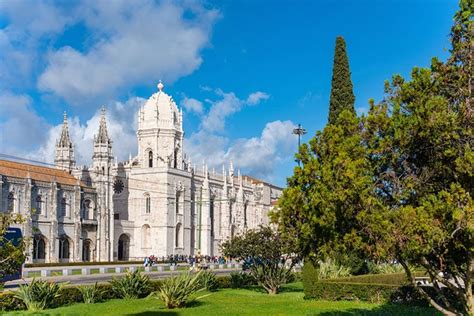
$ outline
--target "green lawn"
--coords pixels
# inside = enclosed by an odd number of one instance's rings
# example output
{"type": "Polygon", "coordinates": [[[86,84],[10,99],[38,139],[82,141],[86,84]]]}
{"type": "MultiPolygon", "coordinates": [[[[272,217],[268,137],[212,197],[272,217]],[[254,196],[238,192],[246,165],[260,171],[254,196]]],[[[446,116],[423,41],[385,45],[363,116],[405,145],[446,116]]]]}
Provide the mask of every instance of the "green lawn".
{"type": "MultiPolygon", "coordinates": [[[[258,290],[244,289],[224,289],[213,293],[187,308],[172,310],[166,310],[161,302],[156,299],[122,300],[114,300],[97,304],[78,304],[45,311],[34,315],[142,315],[221,315],[227,316],[234,315],[433,315],[437,313],[432,309],[394,305],[383,305],[344,301],[336,302],[304,300],[300,282],[286,286],[283,292],[275,296],[270,296],[258,290]]],[[[20,315],[29,313],[14,312],[6,315],[20,315]]]]}

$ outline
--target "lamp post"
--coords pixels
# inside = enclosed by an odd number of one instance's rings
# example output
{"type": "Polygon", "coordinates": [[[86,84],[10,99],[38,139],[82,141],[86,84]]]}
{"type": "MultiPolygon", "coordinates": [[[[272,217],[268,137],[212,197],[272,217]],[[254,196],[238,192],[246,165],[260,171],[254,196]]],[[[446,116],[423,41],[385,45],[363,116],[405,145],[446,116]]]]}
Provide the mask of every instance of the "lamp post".
{"type": "MultiPolygon", "coordinates": [[[[307,133],[306,129],[305,129],[300,125],[302,124],[298,124],[298,127],[294,129],[293,130],[293,134],[298,135],[298,151],[301,143],[301,136],[306,134],[307,133]]],[[[294,161],[298,162],[298,165],[300,165],[300,161],[301,160],[297,159],[294,161]]]]}

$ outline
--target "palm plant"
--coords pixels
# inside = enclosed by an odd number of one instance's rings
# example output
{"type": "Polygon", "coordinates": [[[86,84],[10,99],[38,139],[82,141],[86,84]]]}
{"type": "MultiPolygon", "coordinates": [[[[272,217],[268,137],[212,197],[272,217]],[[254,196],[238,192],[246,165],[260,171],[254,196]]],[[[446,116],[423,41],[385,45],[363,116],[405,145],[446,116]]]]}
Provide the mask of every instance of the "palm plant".
{"type": "Polygon", "coordinates": [[[165,279],[157,292],[152,294],[163,301],[168,309],[178,308],[183,307],[193,301],[203,298],[208,295],[196,297],[197,293],[206,289],[202,286],[200,280],[202,271],[194,275],[189,272],[165,279]]]}
{"type": "Polygon", "coordinates": [[[149,277],[143,274],[138,270],[132,273],[128,272],[123,278],[113,278],[110,282],[113,291],[118,297],[128,299],[134,299],[145,296],[149,293],[150,289],[150,282],[149,277]]]}
{"type": "Polygon", "coordinates": [[[102,291],[96,282],[94,285],[90,286],[84,286],[78,287],[79,291],[81,292],[84,303],[91,304],[98,302],[101,299],[102,291]]]}
{"type": "Polygon", "coordinates": [[[20,287],[14,294],[15,298],[21,300],[26,306],[29,311],[38,311],[52,306],[54,300],[60,296],[63,286],[53,282],[45,282],[47,281],[33,279],[29,284],[24,285],[20,285],[20,287]]]}
{"type": "Polygon", "coordinates": [[[218,282],[216,276],[214,272],[207,270],[205,270],[201,272],[199,281],[201,286],[205,288],[206,290],[211,291],[216,291],[218,287],[218,282]]]}

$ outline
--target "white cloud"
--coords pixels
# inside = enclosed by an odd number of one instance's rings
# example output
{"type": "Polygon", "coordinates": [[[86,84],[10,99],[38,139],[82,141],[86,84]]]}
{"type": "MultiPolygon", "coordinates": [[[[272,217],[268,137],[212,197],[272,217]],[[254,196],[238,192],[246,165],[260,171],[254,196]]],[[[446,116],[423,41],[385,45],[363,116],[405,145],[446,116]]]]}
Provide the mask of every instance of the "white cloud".
{"type": "Polygon", "coordinates": [[[207,100],[211,105],[210,109],[206,116],[203,118],[202,125],[202,129],[212,132],[221,132],[224,130],[226,118],[235,113],[240,111],[245,105],[256,105],[263,101],[268,99],[269,95],[260,91],[252,93],[244,100],[240,99],[232,92],[226,93],[219,89],[218,88],[215,92],[221,99],[217,101],[207,100]]]}
{"type": "Polygon", "coordinates": [[[139,84],[155,82],[159,79],[171,82],[196,70],[202,62],[201,52],[209,43],[211,29],[219,13],[214,10],[207,10],[197,5],[181,7],[171,2],[156,3],[152,1],[142,1],[87,1],[79,11],[86,24],[96,37],[93,45],[86,51],[82,52],[67,46],[50,53],[48,66],[39,78],[39,88],[45,91],[54,93],[74,105],[82,105],[85,100],[115,97],[124,88],[128,89],[139,84]]]}
{"type": "MultiPolygon", "coordinates": [[[[134,97],[124,103],[116,102],[107,107],[106,116],[108,133],[113,142],[112,150],[114,155],[121,161],[126,160],[130,153],[136,154],[137,147],[136,130],[138,109],[145,101],[145,99],[134,97]]],[[[89,165],[91,160],[93,147],[93,137],[98,132],[100,117],[100,110],[97,110],[93,116],[83,124],[77,116],[69,120],[69,127],[71,139],[75,148],[76,163],[79,165],[89,165]]],[[[50,162],[54,162],[55,145],[56,141],[59,137],[62,127],[62,123],[48,129],[47,139],[32,155],[46,161],[50,162]]]]}
{"type": "Polygon", "coordinates": [[[193,112],[198,114],[202,114],[203,112],[203,104],[199,100],[192,98],[184,97],[184,98],[181,103],[182,106],[189,112],[193,112]]]}
{"type": "Polygon", "coordinates": [[[0,1],[0,18],[4,18],[9,23],[0,29],[0,86],[4,89],[13,87],[17,89],[19,87],[30,86],[34,84],[35,78],[34,74],[41,66],[44,60],[43,51],[49,44],[50,40],[62,32],[68,23],[72,21],[72,14],[66,14],[62,8],[57,7],[50,3],[46,2],[23,0],[25,1],[0,1]]]}
{"type": "Polygon", "coordinates": [[[16,95],[5,92],[0,92],[0,152],[14,155],[27,153],[45,141],[46,136],[43,131],[50,129],[50,125],[42,118],[36,114],[32,107],[32,102],[30,97],[26,95],[16,95]]]}
{"type": "Polygon", "coordinates": [[[203,162],[207,163],[209,167],[219,169],[223,164],[227,165],[232,160],[236,167],[241,167],[243,172],[270,181],[275,173],[277,167],[282,163],[291,159],[296,149],[296,143],[292,131],[295,126],[291,121],[275,121],[267,123],[259,136],[250,138],[243,138],[232,141],[224,135],[226,120],[233,114],[241,110],[245,105],[255,105],[269,98],[269,95],[263,92],[256,92],[251,94],[245,99],[241,99],[231,92],[227,93],[216,89],[216,94],[221,98],[215,101],[207,100],[211,105],[209,111],[203,115],[200,129],[185,139],[185,151],[191,158],[194,164],[200,167],[203,162]]]}
{"type": "Polygon", "coordinates": [[[270,96],[266,93],[259,91],[258,91],[249,95],[247,99],[247,104],[251,105],[255,105],[259,103],[264,100],[268,100],[268,99],[270,96]]]}

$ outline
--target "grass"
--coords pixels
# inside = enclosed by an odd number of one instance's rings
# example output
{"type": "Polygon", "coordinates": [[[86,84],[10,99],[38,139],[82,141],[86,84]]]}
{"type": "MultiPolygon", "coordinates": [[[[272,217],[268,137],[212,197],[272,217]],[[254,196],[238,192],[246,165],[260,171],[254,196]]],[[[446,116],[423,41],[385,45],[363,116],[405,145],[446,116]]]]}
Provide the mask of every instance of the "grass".
{"type": "Polygon", "coordinates": [[[385,305],[348,301],[332,302],[326,301],[304,300],[301,283],[294,283],[285,286],[281,294],[271,296],[258,289],[223,289],[208,296],[186,308],[171,310],[165,309],[163,303],[157,299],[113,300],[96,304],[75,304],[68,306],[44,311],[40,313],[15,312],[5,315],[143,315],[223,315],[227,316],[236,315],[347,315],[437,315],[435,309],[397,305],[385,305]]]}

